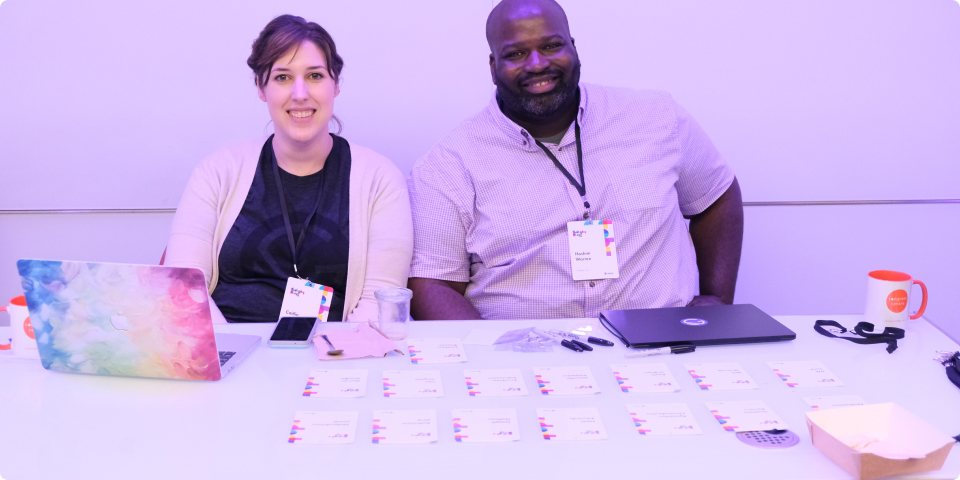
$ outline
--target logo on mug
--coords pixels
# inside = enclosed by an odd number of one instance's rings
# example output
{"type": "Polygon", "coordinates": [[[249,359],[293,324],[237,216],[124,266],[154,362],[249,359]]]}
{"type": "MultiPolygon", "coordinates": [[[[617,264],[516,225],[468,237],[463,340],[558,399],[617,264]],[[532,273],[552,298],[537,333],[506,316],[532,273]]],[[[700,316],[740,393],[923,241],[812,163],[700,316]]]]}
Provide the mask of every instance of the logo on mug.
{"type": "Polygon", "coordinates": [[[898,289],[889,294],[886,299],[886,304],[889,310],[895,313],[901,313],[907,306],[908,295],[906,291],[902,289],[898,289]]]}
{"type": "Polygon", "coordinates": [[[682,324],[690,326],[700,326],[705,325],[708,323],[706,320],[697,318],[689,318],[681,320],[682,324]]]}

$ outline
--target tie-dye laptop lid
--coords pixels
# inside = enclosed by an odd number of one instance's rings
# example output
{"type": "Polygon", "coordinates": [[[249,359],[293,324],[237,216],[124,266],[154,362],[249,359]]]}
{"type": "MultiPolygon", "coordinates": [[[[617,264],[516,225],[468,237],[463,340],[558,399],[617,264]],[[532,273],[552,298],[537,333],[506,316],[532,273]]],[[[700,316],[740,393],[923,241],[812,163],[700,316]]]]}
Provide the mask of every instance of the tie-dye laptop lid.
{"type": "Polygon", "coordinates": [[[204,275],[199,269],[158,266],[38,260],[18,260],[18,266],[43,366],[50,370],[73,373],[200,380],[220,380],[221,372],[204,275]]]}

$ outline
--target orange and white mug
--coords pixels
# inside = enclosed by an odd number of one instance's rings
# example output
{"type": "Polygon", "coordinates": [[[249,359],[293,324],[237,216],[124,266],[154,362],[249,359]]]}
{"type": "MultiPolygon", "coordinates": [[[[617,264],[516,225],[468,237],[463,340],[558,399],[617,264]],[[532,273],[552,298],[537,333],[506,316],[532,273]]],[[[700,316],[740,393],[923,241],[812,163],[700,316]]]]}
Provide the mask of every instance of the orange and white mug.
{"type": "Polygon", "coordinates": [[[901,272],[885,270],[879,270],[868,273],[868,281],[865,314],[865,321],[873,323],[877,334],[885,327],[905,328],[908,319],[917,319],[924,313],[928,299],[927,288],[923,282],[913,279],[910,275],[901,272]],[[908,310],[913,284],[921,286],[922,298],[920,306],[915,315],[910,315],[908,310]]]}
{"type": "MultiPolygon", "coordinates": [[[[21,295],[10,300],[9,306],[0,306],[0,311],[7,311],[10,316],[11,343],[14,354],[22,357],[39,359],[39,354],[38,349],[30,319],[25,297],[21,295]]],[[[1,340],[0,343],[6,343],[1,340]]]]}

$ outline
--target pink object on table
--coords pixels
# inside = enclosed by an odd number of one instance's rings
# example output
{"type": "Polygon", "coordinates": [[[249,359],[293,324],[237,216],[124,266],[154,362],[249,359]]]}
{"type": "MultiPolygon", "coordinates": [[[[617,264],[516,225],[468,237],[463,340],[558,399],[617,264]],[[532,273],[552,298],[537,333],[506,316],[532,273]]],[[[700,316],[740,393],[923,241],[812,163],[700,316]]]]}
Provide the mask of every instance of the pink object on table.
{"type": "Polygon", "coordinates": [[[383,357],[392,350],[403,355],[403,353],[392,340],[388,339],[377,329],[367,323],[358,323],[356,327],[352,329],[323,330],[316,334],[313,339],[315,349],[319,360],[335,360],[370,357],[383,357]],[[343,351],[342,355],[334,356],[328,355],[329,346],[320,338],[321,334],[326,336],[335,347],[343,351]]]}

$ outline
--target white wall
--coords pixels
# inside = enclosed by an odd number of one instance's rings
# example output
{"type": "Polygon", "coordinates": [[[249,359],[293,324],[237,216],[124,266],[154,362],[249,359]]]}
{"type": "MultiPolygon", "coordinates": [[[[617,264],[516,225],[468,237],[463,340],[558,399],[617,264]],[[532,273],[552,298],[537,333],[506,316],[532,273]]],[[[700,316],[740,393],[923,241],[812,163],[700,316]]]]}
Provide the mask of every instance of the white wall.
{"type": "MultiPolygon", "coordinates": [[[[0,298],[19,292],[14,260],[24,257],[155,263],[164,247],[171,214],[3,214],[1,210],[175,207],[192,166],[215,148],[268,131],[268,118],[245,64],[251,42],[270,17],[292,12],[325,25],[337,41],[346,64],[336,110],[348,139],[384,153],[405,170],[446,132],[485,105],[491,92],[483,25],[493,0],[333,1],[275,0],[132,2],[120,0],[6,0],[0,3],[0,148],[0,298]]],[[[868,200],[960,198],[960,6],[955,0],[771,2],[764,0],[563,0],[583,65],[584,81],[670,91],[697,117],[736,170],[747,201],[868,200]]],[[[902,269],[928,282],[932,298],[927,314],[960,339],[956,238],[960,238],[960,204],[920,205],[749,207],[737,301],[754,303],[775,314],[861,312],[865,272],[879,268],[902,269]]]]}

